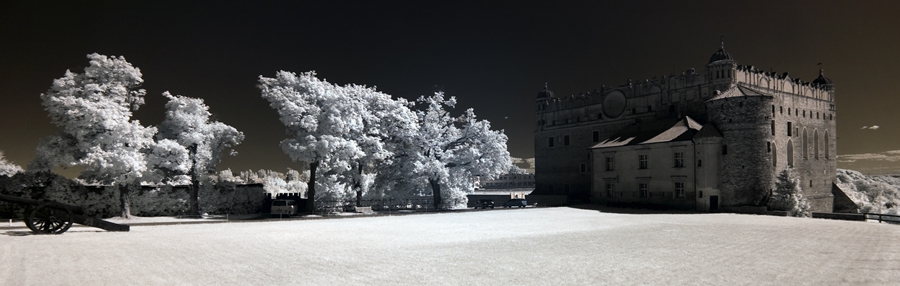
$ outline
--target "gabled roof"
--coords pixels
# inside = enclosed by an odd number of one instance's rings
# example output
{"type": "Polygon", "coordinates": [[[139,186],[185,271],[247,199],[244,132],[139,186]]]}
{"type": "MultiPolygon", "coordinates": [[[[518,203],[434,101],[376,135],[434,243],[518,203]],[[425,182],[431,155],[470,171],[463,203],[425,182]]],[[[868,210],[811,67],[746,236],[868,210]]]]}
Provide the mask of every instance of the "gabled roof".
{"type": "Polygon", "coordinates": [[[769,96],[768,95],[753,89],[740,85],[734,85],[729,89],[708,100],[710,101],[727,98],[738,97],[765,96],[769,96]]]}
{"type": "Polygon", "coordinates": [[[695,134],[694,139],[702,138],[715,137],[723,137],[721,134],[713,124],[705,124],[701,130],[695,134]]]}
{"type": "Polygon", "coordinates": [[[593,146],[592,148],[601,148],[658,143],[666,142],[685,141],[691,140],[704,126],[689,117],[685,116],[684,118],[655,120],[648,122],[639,122],[626,127],[621,130],[609,138],[593,146]]]}

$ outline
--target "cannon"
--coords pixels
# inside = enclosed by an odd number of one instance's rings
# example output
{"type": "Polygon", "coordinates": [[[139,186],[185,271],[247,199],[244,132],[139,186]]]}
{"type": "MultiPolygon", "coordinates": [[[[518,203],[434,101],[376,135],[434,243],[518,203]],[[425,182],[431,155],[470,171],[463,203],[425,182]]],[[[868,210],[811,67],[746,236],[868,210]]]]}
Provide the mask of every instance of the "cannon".
{"type": "Polygon", "coordinates": [[[109,231],[122,231],[126,232],[130,230],[130,226],[118,224],[95,218],[83,215],[83,208],[47,200],[37,200],[5,195],[0,195],[0,201],[4,201],[26,206],[24,215],[26,225],[34,234],[60,234],[66,231],[75,223],[87,226],[95,227],[109,231]]]}

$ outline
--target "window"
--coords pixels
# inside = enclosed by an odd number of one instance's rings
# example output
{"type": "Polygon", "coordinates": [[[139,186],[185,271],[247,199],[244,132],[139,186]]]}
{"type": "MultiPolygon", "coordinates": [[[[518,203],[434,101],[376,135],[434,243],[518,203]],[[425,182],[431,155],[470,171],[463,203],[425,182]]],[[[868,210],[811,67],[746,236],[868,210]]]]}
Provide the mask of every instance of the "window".
{"type": "Polygon", "coordinates": [[[802,149],[801,153],[803,159],[808,159],[808,151],[809,149],[807,135],[807,129],[804,129],[803,131],[801,143],[802,145],[802,149]]]}
{"type": "Polygon", "coordinates": [[[649,155],[645,154],[640,154],[639,157],[639,169],[648,169],[648,159],[649,155]]]}
{"type": "Polygon", "coordinates": [[[774,118],[776,114],[775,107],[776,106],[772,105],[772,114],[773,118],[774,118]]]}
{"type": "Polygon", "coordinates": [[[606,196],[608,197],[612,197],[612,195],[615,190],[615,184],[611,182],[607,182],[606,185],[606,196]]]}
{"type": "Polygon", "coordinates": [[[793,162],[794,162],[793,148],[793,144],[791,140],[790,139],[787,143],[787,161],[788,167],[792,167],[794,166],[793,162]]]}
{"type": "Polygon", "coordinates": [[[791,122],[787,122],[787,136],[792,136],[792,124],[791,122]]]}
{"type": "Polygon", "coordinates": [[[727,155],[728,151],[727,149],[727,145],[722,145],[722,155],[727,155]]]}
{"type": "Polygon", "coordinates": [[[639,194],[641,198],[644,198],[648,197],[648,183],[639,183],[639,188],[640,194],[639,194]]]}
{"type": "Polygon", "coordinates": [[[767,148],[767,152],[771,152],[772,151],[771,148],[771,142],[768,142],[767,140],[766,144],[767,148]]]}
{"type": "Polygon", "coordinates": [[[776,135],[775,126],[775,122],[773,119],[771,122],[771,133],[773,136],[776,135]]]}
{"type": "Polygon", "coordinates": [[[605,159],[606,167],[606,171],[612,171],[616,168],[615,167],[614,157],[606,157],[605,159]]]}
{"type": "Polygon", "coordinates": [[[569,135],[565,135],[563,140],[564,146],[569,146],[570,144],[570,139],[569,135]]]}
{"type": "Polygon", "coordinates": [[[592,134],[592,139],[595,143],[600,141],[600,138],[599,131],[593,131],[592,134]]]}
{"type": "Polygon", "coordinates": [[[582,173],[586,173],[586,164],[582,163],[580,165],[580,172],[582,173]]]}
{"type": "Polygon", "coordinates": [[[702,167],[702,159],[698,159],[697,162],[697,167],[702,167]]]}
{"type": "Polygon", "coordinates": [[[703,191],[698,191],[698,198],[703,198],[703,191]]]}
{"type": "Polygon", "coordinates": [[[820,159],[819,153],[820,145],[819,147],[818,131],[814,129],[813,142],[814,153],[814,157],[816,160],[820,159]]]}
{"type": "Polygon", "coordinates": [[[675,182],[675,197],[680,198],[684,198],[685,196],[685,192],[684,183],[682,182],[675,182]]]}
{"type": "Polygon", "coordinates": [[[553,137],[549,137],[548,143],[548,147],[554,147],[554,139],[553,137]]]}
{"type": "Polygon", "coordinates": [[[680,168],[684,167],[684,153],[682,152],[675,152],[674,155],[674,167],[676,168],[680,168]]]}
{"type": "Polygon", "coordinates": [[[777,144],[776,146],[774,142],[772,145],[772,157],[773,167],[777,167],[777,160],[778,156],[777,149],[777,144]]]}

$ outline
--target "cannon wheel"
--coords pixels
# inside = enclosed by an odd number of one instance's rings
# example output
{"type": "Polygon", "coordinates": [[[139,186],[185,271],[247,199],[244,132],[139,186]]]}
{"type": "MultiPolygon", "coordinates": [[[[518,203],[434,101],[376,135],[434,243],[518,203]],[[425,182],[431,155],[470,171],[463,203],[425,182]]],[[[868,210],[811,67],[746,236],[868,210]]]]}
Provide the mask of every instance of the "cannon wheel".
{"type": "Polygon", "coordinates": [[[48,204],[42,204],[29,211],[26,210],[27,217],[25,221],[27,227],[32,230],[35,234],[60,234],[65,232],[71,227],[73,223],[71,210],[48,204]]]}

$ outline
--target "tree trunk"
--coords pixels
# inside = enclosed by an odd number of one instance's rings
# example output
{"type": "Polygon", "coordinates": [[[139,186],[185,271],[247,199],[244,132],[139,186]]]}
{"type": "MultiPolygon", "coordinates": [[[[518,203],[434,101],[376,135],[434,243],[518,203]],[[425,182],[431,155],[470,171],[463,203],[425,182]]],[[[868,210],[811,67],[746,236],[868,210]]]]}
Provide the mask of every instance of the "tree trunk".
{"type": "Polygon", "coordinates": [[[439,180],[434,179],[429,177],[428,181],[431,186],[433,191],[434,206],[437,210],[439,208],[442,202],[441,192],[439,180]]]}
{"type": "Polygon", "coordinates": [[[189,175],[191,179],[191,185],[189,197],[189,209],[188,216],[195,216],[199,217],[199,183],[198,175],[196,170],[197,164],[196,160],[197,144],[194,144],[188,147],[192,163],[189,175]]]}
{"type": "Polygon", "coordinates": [[[310,164],[310,178],[308,182],[307,197],[306,207],[306,211],[311,214],[315,214],[315,188],[316,170],[320,162],[314,162],[310,164]]]}
{"type": "Polygon", "coordinates": [[[362,173],[362,164],[358,164],[358,175],[355,184],[354,188],[356,189],[356,206],[358,207],[362,207],[361,202],[362,191],[361,187],[362,173]]]}
{"type": "Polygon", "coordinates": [[[200,184],[198,179],[194,175],[192,178],[192,184],[190,190],[190,196],[189,200],[190,208],[188,215],[193,216],[200,216],[199,209],[199,190],[200,184]]]}
{"type": "Polygon", "coordinates": [[[131,218],[130,209],[130,184],[124,185],[119,185],[120,198],[121,216],[127,219],[131,218]]]}

